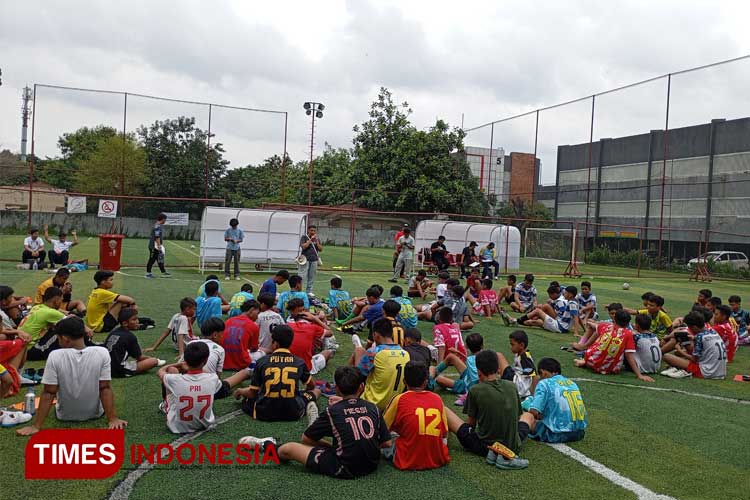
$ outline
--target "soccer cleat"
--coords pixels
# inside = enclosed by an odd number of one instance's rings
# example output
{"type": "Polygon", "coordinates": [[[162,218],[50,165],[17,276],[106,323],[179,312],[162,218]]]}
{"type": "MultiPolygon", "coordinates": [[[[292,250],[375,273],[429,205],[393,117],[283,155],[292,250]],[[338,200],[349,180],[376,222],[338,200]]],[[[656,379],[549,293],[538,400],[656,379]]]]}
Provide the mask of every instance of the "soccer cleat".
{"type": "Polygon", "coordinates": [[[157,367],[161,367],[165,365],[166,364],[166,360],[161,359],[157,359],[157,367]]]}
{"type": "Polygon", "coordinates": [[[306,413],[308,421],[308,426],[312,425],[319,417],[319,411],[315,401],[310,401],[306,407],[306,413]]]}
{"type": "Polygon", "coordinates": [[[398,279],[389,279],[388,282],[395,283],[399,282],[396,280],[398,279]]]}
{"type": "Polygon", "coordinates": [[[19,382],[21,386],[32,386],[38,384],[36,380],[29,378],[23,375],[22,375],[20,376],[19,377],[19,382]]]}
{"type": "Polygon", "coordinates": [[[151,273],[146,273],[145,276],[145,278],[152,279],[156,277],[151,273]]]}
{"type": "Polygon", "coordinates": [[[253,449],[257,445],[262,449],[270,443],[271,444],[276,445],[277,442],[275,438],[271,437],[260,438],[253,436],[246,436],[239,439],[239,444],[246,445],[253,449]]]}
{"type": "Polygon", "coordinates": [[[486,457],[486,463],[490,465],[496,465],[498,459],[498,455],[491,449],[489,449],[487,454],[486,457]]]}
{"type": "Polygon", "coordinates": [[[0,426],[6,428],[11,427],[28,422],[33,418],[31,414],[19,411],[9,411],[5,410],[0,415],[0,426]]]}
{"type": "Polygon", "coordinates": [[[165,401],[161,401],[158,406],[158,411],[164,414],[167,414],[168,411],[167,406],[165,401]]]}
{"type": "Polygon", "coordinates": [[[463,407],[465,404],[468,394],[469,393],[464,393],[458,397],[454,403],[455,406],[458,406],[463,407]]]}
{"type": "Polygon", "coordinates": [[[500,469],[507,470],[519,470],[528,468],[529,464],[529,460],[517,457],[510,460],[506,460],[499,456],[496,462],[496,467],[500,469]]]}
{"type": "Polygon", "coordinates": [[[240,281],[242,279],[238,276],[236,276],[235,279],[236,281],[240,281]]]}
{"type": "Polygon", "coordinates": [[[356,349],[357,347],[361,348],[364,347],[360,338],[357,334],[352,334],[352,343],[356,349]]]}
{"type": "Polygon", "coordinates": [[[163,278],[167,278],[172,276],[171,273],[167,272],[163,272],[162,274],[161,272],[161,275],[163,278]]]}
{"type": "Polygon", "coordinates": [[[438,354],[438,348],[433,345],[430,344],[427,346],[430,351],[432,360],[436,362],[437,362],[438,354]]]}
{"type": "Polygon", "coordinates": [[[507,312],[506,312],[501,308],[499,312],[500,312],[501,317],[506,327],[510,326],[512,318],[511,318],[507,312]]]}

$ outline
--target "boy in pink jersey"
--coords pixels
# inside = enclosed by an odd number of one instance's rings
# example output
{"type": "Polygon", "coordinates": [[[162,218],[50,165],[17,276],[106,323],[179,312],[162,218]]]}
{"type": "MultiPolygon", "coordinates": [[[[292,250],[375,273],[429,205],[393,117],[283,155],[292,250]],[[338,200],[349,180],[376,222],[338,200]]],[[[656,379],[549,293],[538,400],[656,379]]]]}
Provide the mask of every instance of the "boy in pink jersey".
{"type": "Polygon", "coordinates": [[[433,344],[438,350],[438,363],[444,360],[447,353],[452,350],[456,350],[466,357],[466,348],[464,344],[459,324],[453,322],[453,311],[448,307],[443,307],[438,312],[438,323],[433,328],[433,344]]]}
{"type": "Polygon", "coordinates": [[[583,359],[575,359],[575,364],[579,367],[587,367],[600,374],[612,374],[619,373],[623,365],[623,360],[627,352],[634,356],[636,348],[632,330],[629,325],[631,318],[630,314],[622,309],[615,314],[614,323],[608,323],[602,322],[597,325],[597,338],[589,348],[585,351],[583,359]]]}
{"type": "Polygon", "coordinates": [[[481,306],[481,312],[479,313],[486,317],[490,317],[497,313],[498,298],[496,292],[492,289],[493,285],[493,281],[490,279],[486,279],[482,281],[482,289],[479,293],[479,302],[481,306]]]}

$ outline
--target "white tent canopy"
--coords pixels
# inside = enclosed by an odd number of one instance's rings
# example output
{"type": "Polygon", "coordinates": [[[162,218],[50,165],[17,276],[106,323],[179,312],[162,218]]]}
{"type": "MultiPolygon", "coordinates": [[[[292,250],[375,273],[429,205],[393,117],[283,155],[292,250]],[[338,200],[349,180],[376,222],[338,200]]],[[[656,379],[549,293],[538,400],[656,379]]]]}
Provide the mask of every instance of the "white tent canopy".
{"type": "Polygon", "coordinates": [[[417,251],[427,248],[442,235],[446,238],[445,245],[449,252],[460,254],[464,248],[472,241],[476,241],[478,245],[476,251],[490,242],[494,242],[497,255],[497,260],[501,266],[505,265],[507,248],[507,269],[520,269],[520,231],[514,226],[499,225],[483,223],[459,222],[444,220],[423,220],[418,223],[416,230],[416,247],[417,251]]]}
{"type": "Polygon", "coordinates": [[[263,264],[270,266],[274,264],[293,264],[299,253],[299,240],[307,230],[308,214],[304,212],[263,210],[225,207],[206,207],[203,212],[201,227],[200,256],[200,270],[204,270],[207,263],[224,263],[226,248],[224,233],[229,226],[230,219],[237,218],[239,222],[239,227],[244,233],[244,240],[241,244],[241,263],[263,264]]]}

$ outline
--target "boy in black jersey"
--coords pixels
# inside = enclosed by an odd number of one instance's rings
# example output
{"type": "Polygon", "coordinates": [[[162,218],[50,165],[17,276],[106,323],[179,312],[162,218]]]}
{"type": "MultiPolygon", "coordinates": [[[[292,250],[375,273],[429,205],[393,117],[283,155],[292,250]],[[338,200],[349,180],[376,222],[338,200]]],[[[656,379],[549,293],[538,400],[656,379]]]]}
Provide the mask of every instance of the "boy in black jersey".
{"type": "Polygon", "coordinates": [[[318,417],[318,410],[315,402],[320,395],[320,390],[314,388],[314,382],[303,360],[293,355],[289,350],[294,334],[289,326],[280,324],[272,326],[271,335],[273,352],[259,359],[253,372],[250,386],[235,391],[234,395],[236,399],[244,398],[241,405],[243,411],[255,419],[263,421],[296,421],[307,412],[309,424],[318,417]],[[304,392],[299,389],[300,384],[308,388],[304,392]]]}
{"type": "Polygon", "coordinates": [[[343,366],[336,369],[334,377],[338,396],[331,397],[327,409],[303,434],[301,443],[286,443],[278,448],[279,458],[286,461],[293,460],[304,464],[308,470],[316,473],[344,479],[351,479],[369,474],[376,470],[380,456],[380,449],[391,447],[391,435],[378,408],[373,404],[359,398],[364,388],[360,373],[354,367],[343,366]],[[325,437],[332,437],[334,442],[321,441],[325,437]]]}

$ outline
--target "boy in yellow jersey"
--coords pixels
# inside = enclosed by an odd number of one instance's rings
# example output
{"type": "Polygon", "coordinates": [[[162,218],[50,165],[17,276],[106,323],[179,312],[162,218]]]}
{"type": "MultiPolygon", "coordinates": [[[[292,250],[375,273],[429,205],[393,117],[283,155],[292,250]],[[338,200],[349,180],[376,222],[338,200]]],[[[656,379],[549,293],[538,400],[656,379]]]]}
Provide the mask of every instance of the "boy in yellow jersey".
{"type": "Polygon", "coordinates": [[[670,334],[673,328],[673,323],[670,317],[663,311],[664,298],[655,294],[646,298],[646,308],[637,310],[625,308],[624,310],[630,314],[647,314],[651,319],[651,325],[650,332],[654,333],[660,338],[664,338],[664,336],[670,334]]]}
{"type": "Polygon", "coordinates": [[[86,321],[86,325],[95,332],[108,332],[119,325],[117,318],[123,306],[127,306],[132,307],[137,310],[136,304],[133,298],[123,295],[118,294],[112,291],[114,273],[110,271],[100,271],[96,272],[93,278],[97,285],[92,291],[89,297],[88,301],[86,321]]]}
{"type": "Polygon", "coordinates": [[[86,311],[86,306],[81,300],[71,300],[72,290],[72,286],[69,280],[70,274],[70,270],[64,267],[60,267],[54,276],[44,281],[37,287],[37,291],[34,300],[35,305],[43,303],[43,296],[45,291],[49,288],[53,286],[60,288],[63,292],[63,301],[60,309],[65,312],[69,312],[76,311],[81,317],[85,315],[86,311]]]}
{"type": "Polygon", "coordinates": [[[373,403],[383,412],[393,396],[402,392],[405,387],[403,376],[404,367],[410,359],[409,354],[393,341],[393,327],[390,320],[386,318],[380,318],[373,324],[373,334],[375,345],[366,350],[361,347],[355,347],[354,358],[354,364],[366,379],[365,388],[362,398],[373,403]]]}

